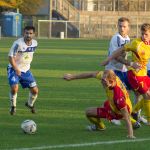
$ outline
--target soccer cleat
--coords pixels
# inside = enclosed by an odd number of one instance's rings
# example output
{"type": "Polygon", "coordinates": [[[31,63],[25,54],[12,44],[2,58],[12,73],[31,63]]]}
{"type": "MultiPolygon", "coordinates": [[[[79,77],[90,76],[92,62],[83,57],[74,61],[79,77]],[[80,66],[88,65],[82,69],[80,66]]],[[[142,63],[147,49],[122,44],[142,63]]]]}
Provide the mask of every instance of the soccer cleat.
{"type": "Polygon", "coordinates": [[[147,119],[146,119],[142,116],[140,116],[138,120],[138,122],[142,122],[143,124],[147,125],[148,122],[147,119]]]}
{"type": "Polygon", "coordinates": [[[141,125],[137,120],[137,122],[133,124],[133,129],[136,129],[141,127],[141,125]]]}
{"type": "Polygon", "coordinates": [[[11,105],[10,112],[11,115],[15,115],[16,111],[16,107],[12,106],[11,105]]]}
{"type": "Polygon", "coordinates": [[[121,121],[120,120],[112,119],[111,122],[112,123],[115,125],[121,125],[121,121]]]}
{"type": "Polygon", "coordinates": [[[138,113],[131,113],[131,115],[133,118],[133,120],[134,118],[137,122],[139,117],[138,114],[138,113]]]}
{"type": "Polygon", "coordinates": [[[89,125],[85,128],[89,131],[102,131],[106,129],[106,127],[102,128],[97,127],[94,123],[93,125],[89,125]]]}
{"type": "Polygon", "coordinates": [[[30,109],[32,113],[36,113],[35,110],[34,106],[30,106],[27,101],[25,104],[26,107],[30,109]]]}
{"type": "Polygon", "coordinates": [[[150,121],[149,123],[148,121],[146,125],[150,126],[150,121]]]}

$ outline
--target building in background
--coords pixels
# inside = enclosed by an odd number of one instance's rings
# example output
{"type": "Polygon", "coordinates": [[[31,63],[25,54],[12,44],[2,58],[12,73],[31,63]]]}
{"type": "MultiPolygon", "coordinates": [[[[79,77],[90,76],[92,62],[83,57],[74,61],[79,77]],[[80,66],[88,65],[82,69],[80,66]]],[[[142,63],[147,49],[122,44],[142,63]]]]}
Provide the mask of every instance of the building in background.
{"type": "Polygon", "coordinates": [[[34,25],[38,31],[36,35],[40,38],[59,38],[62,31],[66,39],[67,38],[72,38],[76,37],[85,38],[107,38],[111,37],[111,35],[115,33],[117,29],[116,24],[118,18],[123,16],[128,17],[131,21],[131,27],[132,29],[130,35],[132,37],[137,36],[138,38],[140,25],[144,22],[150,23],[150,0],[43,0],[42,3],[37,11],[33,13],[23,14],[22,28],[27,25],[34,25]]]}

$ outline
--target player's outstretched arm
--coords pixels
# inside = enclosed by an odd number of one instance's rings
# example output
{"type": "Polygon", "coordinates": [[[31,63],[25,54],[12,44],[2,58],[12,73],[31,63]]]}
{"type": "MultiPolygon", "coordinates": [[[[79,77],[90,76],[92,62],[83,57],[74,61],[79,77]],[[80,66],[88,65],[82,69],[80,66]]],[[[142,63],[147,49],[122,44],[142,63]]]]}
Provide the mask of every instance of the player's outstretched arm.
{"type": "Polygon", "coordinates": [[[125,107],[121,109],[121,112],[123,117],[125,121],[128,132],[127,138],[133,139],[136,138],[133,134],[133,130],[131,121],[130,120],[130,116],[128,112],[127,107],[125,107]]]}
{"type": "Polygon", "coordinates": [[[112,60],[122,55],[124,55],[124,50],[122,46],[121,48],[120,48],[113,52],[111,56],[107,57],[101,64],[101,66],[105,66],[106,65],[112,60]]]}
{"type": "Polygon", "coordinates": [[[86,73],[76,74],[69,74],[69,73],[64,75],[63,79],[67,80],[67,81],[79,79],[84,79],[91,78],[95,78],[98,72],[97,71],[95,72],[86,73]]]}

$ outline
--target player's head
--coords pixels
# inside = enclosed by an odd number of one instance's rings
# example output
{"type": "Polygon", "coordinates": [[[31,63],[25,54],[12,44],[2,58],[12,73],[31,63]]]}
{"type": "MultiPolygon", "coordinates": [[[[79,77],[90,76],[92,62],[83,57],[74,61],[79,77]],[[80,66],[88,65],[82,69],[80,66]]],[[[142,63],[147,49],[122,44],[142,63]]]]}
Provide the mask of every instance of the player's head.
{"type": "Polygon", "coordinates": [[[102,79],[101,81],[104,87],[106,87],[111,88],[115,86],[116,82],[116,75],[113,70],[105,70],[103,74],[102,79]]]}
{"type": "Polygon", "coordinates": [[[24,29],[24,37],[25,41],[31,41],[35,34],[35,27],[31,26],[26,26],[24,29]]]}
{"type": "Polygon", "coordinates": [[[149,23],[146,23],[142,24],[141,28],[141,32],[142,40],[145,42],[149,42],[150,40],[150,24],[149,23]]]}
{"type": "Polygon", "coordinates": [[[125,17],[122,17],[118,19],[118,31],[120,34],[120,35],[124,37],[128,35],[129,29],[129,23],[130,23],[129,19],[125,17]]]}

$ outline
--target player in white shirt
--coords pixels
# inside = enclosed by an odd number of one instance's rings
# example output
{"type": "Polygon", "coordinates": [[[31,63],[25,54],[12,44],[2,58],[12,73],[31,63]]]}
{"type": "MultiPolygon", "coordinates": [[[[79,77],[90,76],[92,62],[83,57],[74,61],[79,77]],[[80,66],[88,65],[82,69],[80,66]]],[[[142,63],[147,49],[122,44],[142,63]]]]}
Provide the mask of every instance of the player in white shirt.
{"type": "MultiPolygon", "coordinates": [[[[131,41],[130,40],[130,39],[128,35],[129,29],[129,19],[124,17],[118,19],[118,33],[115,34],[112,38],[110,42],[108,54],[108,56],[112,55],[113,52],[124,45],[125,44],[131,41]]],[[[120,63],[119,62],[121,58],[116,59],[118,60],[114,60],[109,63],[105,68],[105,70],[109,70],[112,69],[121,80],[124,84],[127,89],[128,90],[132,89],[131,88],[128,82],[127,77],[127,68],[124,64],[120,63]]],[[[124,54],[126,55],[128,54],[124,54]]],[[[124,56],[126,57],[128,56],[124,56]]]]}
{"type": "Polygon", "coordinates": [[[10,110],[10,114],[13,115],[16,113],[16,103],[18,88],[18,84],[20,83],[23,89],[24,88],[29,88],[30,92],[29,91],[29,96],[28,101],[24,104],[32,111],[30,112],[35,113],[35,111],[34,104],[37,98],[38,94],[38,88],[35,80],[30,70],[30,65],[32,61],[34,52],[35,52],[37,45],[37,41],[33,39],[33,38],[35,34],[35,28],[32,26],[26,26],[24,29],[24,34],[22,38],[20,38],[14,42],[12,46],[8,55],[9,57],[9,64],[7,69],[8,79],[10,87],[10,102],[11,106],[10,110]]]}

